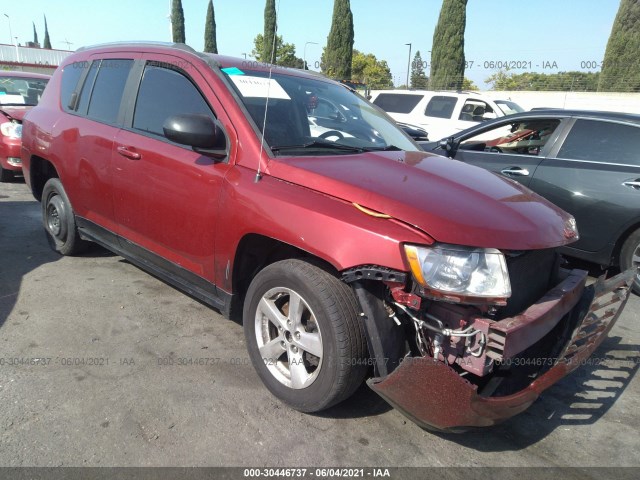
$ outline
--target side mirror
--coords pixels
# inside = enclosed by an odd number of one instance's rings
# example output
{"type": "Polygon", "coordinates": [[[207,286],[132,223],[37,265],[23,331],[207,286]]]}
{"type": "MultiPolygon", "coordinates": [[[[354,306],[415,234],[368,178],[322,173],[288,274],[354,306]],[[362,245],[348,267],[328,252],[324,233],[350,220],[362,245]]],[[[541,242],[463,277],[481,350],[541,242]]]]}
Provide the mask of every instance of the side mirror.
{"type": "Polygon", "coordinates": [[[483,121],[489,120],[497,118],[495,112],[485,112],[482,117],[483,121]]]}
{"type": "Polygon", "coordinates": [[[166,119],[163,125],[163,129],[165,137],[174,142],[192,147],[194,151],[213,158],[222,159],[228,156],[226,136],[221,126],[207,115],[201,114],[177,114],[166,119]]]}
{"type": "Polygon", "coordinates": [[[438,147],[444,150],[449,158],[453,158],[455,155],[458,147],[456,142],[453,137],[441,139],[438,143],[438,147]]]}

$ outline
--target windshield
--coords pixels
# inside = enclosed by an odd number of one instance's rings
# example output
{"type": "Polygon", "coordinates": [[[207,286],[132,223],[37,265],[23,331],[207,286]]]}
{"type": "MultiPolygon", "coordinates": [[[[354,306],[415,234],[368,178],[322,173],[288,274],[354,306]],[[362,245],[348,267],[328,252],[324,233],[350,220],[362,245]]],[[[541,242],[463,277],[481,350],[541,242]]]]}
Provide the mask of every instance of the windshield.
{"type": "Polygon", "coordinates": [[[506,115],[517,113],[524,112],[525,110],[515,102],[504,100],[495,100],[495,102],[503,112],[506,115]]]}
{"type": "Polygon", "coordinates": [[[0,104],[5,105],[28,105],[33,106],[37,104],[49,79],[32,78],[26,77],[12,77],[0,75],[0,104]]]}
{"type": "Polygon", "coordinates": [[[396,150],[419,151],[418,147],[384,114],[357,94],[343,86],[325,81],[281,74],[274,71],[269,81],[269,71],[252,71],[229,69],[231,73],[225,73],[260,131],[264,130],[265,142],[275,154],[284,155],[352,154],[358,152],[376,150],[396,150]],[[265,107],[267,114],[265,122],[265,107]]]}

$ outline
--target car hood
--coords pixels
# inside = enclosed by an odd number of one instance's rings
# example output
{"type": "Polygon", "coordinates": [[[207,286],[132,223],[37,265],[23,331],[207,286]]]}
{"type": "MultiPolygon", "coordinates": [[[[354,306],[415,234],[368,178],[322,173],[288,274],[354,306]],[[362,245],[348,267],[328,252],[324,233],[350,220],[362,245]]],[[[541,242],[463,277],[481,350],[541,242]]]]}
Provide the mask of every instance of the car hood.
{"type": "Polygon", "coordinates": [[[438,242],[479,247],[519,250],[549,248],[567,244],[575,240],[566,229],[570,216],[546,200],[514,181],[500,177],[490,171],[424,152],[373,152],[355,155],[304,157],[282,157],[270,162],[268,169],[270,175],[388,215],[421,230],[438,242]]]}
{"type": "Polygon", "coordinates": [[[9,117],[9,118],[17,120],[21,122],[27,112],[33,108],[32,106],[2,106],[0,103],[0,111],[9,117]]]}

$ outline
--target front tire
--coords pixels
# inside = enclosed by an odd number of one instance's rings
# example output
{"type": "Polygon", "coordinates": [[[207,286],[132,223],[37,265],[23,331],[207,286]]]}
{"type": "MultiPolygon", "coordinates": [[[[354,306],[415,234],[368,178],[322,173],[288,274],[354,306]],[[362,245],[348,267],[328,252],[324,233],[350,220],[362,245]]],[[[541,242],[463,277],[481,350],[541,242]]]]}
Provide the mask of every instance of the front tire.
{"type": "Polygon", "coordinates": [[[44,187],[42,195],[42,203],[43,223],[48,242],[53,250],[63,255],[74,255],[80,253],[85,250],[87,243],[80,239],[76,226],[74,214],[67,196],[59,179],[53,178],[47,181],[44,187]]]}
{"type": "Polygon", "coordinates": [[[271,264],[258,273],[250,285],[245,299],[243,317],[245,337],[250,358],[260,378],[273,395],[300,412],[315,412],[328,408],[350,397],[362,383],[367,371],[367,351],[364,327],[358,316],[359,306],[351,288],[327,272],[302,260],[290,259],[271,264]]]}
{"type": "Polygon", "coordinates": [[[640,266],[640,229],[632,233],[622,246],[620,257],[620,266],[623,271],[628,269],[635,268],[637,272],[633,285],[633,291],[640,296],[640,271],[637,270],[640,266]]]}

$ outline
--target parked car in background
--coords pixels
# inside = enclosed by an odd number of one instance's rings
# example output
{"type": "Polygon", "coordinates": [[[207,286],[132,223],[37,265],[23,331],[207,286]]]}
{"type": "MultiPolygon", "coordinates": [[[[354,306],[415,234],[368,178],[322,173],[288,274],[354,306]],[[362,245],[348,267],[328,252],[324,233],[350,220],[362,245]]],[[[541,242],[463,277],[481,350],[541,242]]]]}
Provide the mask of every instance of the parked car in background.
{"type": "Polygon", "coordinates": [[[427,131],[430,140],[438,140],[486,120],[504,116],[511,113],[525,111],[514,102],[507,100],[494,100],[476,92],[425,91],[421,90],[379,90],[371,92],[371,101],[399,122],[409,123],[421,127],[427,131]]]}
{"type": "MultiPolygon", "coordinates": [[[[422,143],[423,148],[490,170],[521,183],[572,214],[576,219],[580,234],[578,241],[561,249],[564,254],[597,263],[604,266],[618,266],[623,269],[640,267],[640,115],[619,113],[549,109],[522,113],[484,123],[459,133],[441,142],[422,143]]],[[[634,290],[640,294],[640,272],[634,283],[634,290]]]]}
{"type": "Polygon", "coordinates": [[[20,159],[22,120],[27,111],[37,104],[50,77],[46,75],[26,72],[0,71],[0,182],[6,182],[12,179],[15,172],[21,172],[21,163],[20,159]]]}
{"type": "Polygon", "coordinates": [[[97,242],[195,297],[243,321],[248,355],[265,386],[283,402],[303,412],[321,411],[349,397],[372,372],[371,388],[419,424],[443,429],[491,425],[525,410],[544,390],[586,361],[606,336],[627,301],[632,272],[586,287],[587,272],[561,269],[556,248],[573,242],[577,235],[573,217],[524,187],[481,169],[422,151],[386,114],[340,84],[306,71],[258,66],[246,68],[245,60],[194,52],[187,46],[144,44],[106,45],[80,50],[62,61],[39,103],[24,120],[22,159],[25,180],[42,206],[44,228],[51,246],[63,255],[77,254],[88,241],[97,242]],[[328,131],[313,132],[310,120],[328,131]]]}
{"type": "Polygon", "coordinates": [[[427,131],[417,126],[401,122],[396,122],[398,126],[404,130],[414,141],[427,141],[429,140],[427,131]]]}

